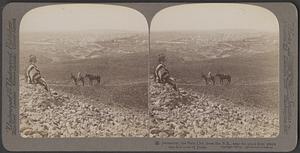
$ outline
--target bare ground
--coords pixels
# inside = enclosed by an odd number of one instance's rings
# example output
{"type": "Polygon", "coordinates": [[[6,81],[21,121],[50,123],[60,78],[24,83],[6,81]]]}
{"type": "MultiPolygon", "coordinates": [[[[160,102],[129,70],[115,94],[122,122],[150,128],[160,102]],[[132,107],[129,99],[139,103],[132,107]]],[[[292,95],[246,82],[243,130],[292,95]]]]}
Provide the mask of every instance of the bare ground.
{"type": "MultiPolygon", "coordinates": [[[[94,87],[83,87],[74,91],[74,86],[66,86],[63,88],[60,86],[52,87],[58,89],[52,90],[52,96],[39,86],[29,85],[21,82],[20,91],[20,131],[22,137],[118,137],[169,137],[192,138],[206,138],[211,137],[224,138],[236,138],[276,137],[279,132],[279,123],[278,112],[259,107],[238,103],[223,96],[216,96],[218,92],[214,89],[215,95],[207,93],[209,88],[216,88],[218,87],[206,87],[205,92],[196,88],[193,89],[185,87],[180,89],[181,97],[169,87],[151,81],[149,91],[149,109],[143,105],[144,101],[130,106],[129,101],[124,103],[119,103],[124,96],[115,97],[104,93],[108,89],[100,91],[90,89],[94,87]],[[98,98],[94,98],[97,96],[96,91],[100,92],[98,98]],[[95,96],[86,96],[90,94],[95,96]],[[148,117],[148,109],[150,117],[148,117]]],[[[128,92],[137,93],[135,90],[130,90],[126,87],[125,93],[121,88],[115,93],[122,93],[130,97],[128,92]]],[[[136,90],[142,91],[137,86],[136,90]]]]}
{"type": "Polygon", "coordinates": [[[113,106],[99,102],[96,99],[64,92],[52,90],[52,96],[41,87],[27,84],[21,81],[20,92],[20,128],[21,136],[27,138],[48,137],[46,138],[59,137],[125,137],[144,137],[148,135],[147,120],[147,115],[143,112],[139,112],[123,107],[113,106]]]}
{"type": "Polygon", "coordinates": [[[279,134],[279,121],[278,112],[274,111],[269,111],[262,108],[238,104],[229,99],[225,99],[220,96],[218,97],[200,91],[180,88],[181,97],[169,87],[157,83],[151,82],[150,89],[150,103],[149,107],[150,115],[150,137],[163,137],[196,138],[252,138],[275,137],[279,134]]]}

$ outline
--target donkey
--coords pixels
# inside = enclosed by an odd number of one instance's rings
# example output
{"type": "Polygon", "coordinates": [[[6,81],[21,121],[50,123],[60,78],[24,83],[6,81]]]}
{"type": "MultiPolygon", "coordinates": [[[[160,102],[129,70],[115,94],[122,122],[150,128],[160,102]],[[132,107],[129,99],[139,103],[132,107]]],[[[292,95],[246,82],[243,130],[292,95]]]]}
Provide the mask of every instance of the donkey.
{"type": "Polygon", "coordinates": [[[78,81],[82,82],[83,87],[84,85],[85,81],[84,83],[84,78],[80,72],[78,72],[77,77],[72,73],[71,74],[71,79],[75,82],[73,83],[77,86],[78,85],[78,81]]]}
{"type": "Polygon", "coordinates": [[[89,79],[90,85],[93,85],[93,81],[95,81],[99,84],[100,84],[101,78],[101,77],[102,76],[98,75],[88,73],[84,76],[89,79]]]}
{"type": "Polygon", "coordinates": [[[223,80],[227,80],[228,84],[232,83],[231,82],[231,76],[228,74],[221,74],[220,73],[216,74],[217,78],[218,76],[220,80],[220,84],[223,84],[223,80]]]}
{"type": "Polygon", "coordinates": [[[75,76],[72,72],[70,77],[73,81],[76,86],[78,85],[77,81],[78,81],[76,76],[75,76]]]}
{"type": "Polygon", "coordinates": [[[201,75],[203,76],[201,76],[204,80],[206,83],[207,86],[208,84],[209,86],[210,82],[214,85],[215,85],[215,77],[213,75],[207,76],[203,74],[201,75]]]}

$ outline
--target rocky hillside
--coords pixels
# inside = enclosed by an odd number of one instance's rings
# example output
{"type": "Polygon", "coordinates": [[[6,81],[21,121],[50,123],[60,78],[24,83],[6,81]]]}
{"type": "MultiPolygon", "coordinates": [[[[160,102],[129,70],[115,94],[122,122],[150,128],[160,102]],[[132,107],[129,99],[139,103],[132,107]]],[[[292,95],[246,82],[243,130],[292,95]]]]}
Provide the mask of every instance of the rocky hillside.
{"type": "Polygon", "coordinates": [[[279,132],[279,121],[278,114],[266,111],[260,108],[248,107],[231,103],[230,100],[216,98],[190,90],[185,90],[180,87],[181,97],[169,87],[152,82],[150,84],[150,102],[149,106],[150,122],[150,137],[168,137],[191,138],[207,138],[212,137],[217,138],[260,137],[276,137],[279,132]]]}
{"type": "Polygon", "coordinates": [[[224,137],[228,138],[233,137],[243,137],[276,137],[279,132],[279,121],[278,114],[273,112],[269,112],[261,108],[243,106],[233,103],[228,100],[217,98],[192,90],[180,88],[181,97],[168,86],[150,82],[149,93],[150,97],[149,102],[149,115],[132,109],[98,103],[96,99],[88,98],[83,96],[51,90],[52,96],[39,86],[29,85],[21,81],[20,92],[20,130],[21,136],[27,138],[50,137],[149,137],[165,137],[196,138],[203,138],[214,137],[219,138],[224,137]]]}
{"type": "Polygon", "coordinates": [[[143,137],[148,136],[147,119],[147,115],[145,114],[134,111],[124,108],[109,106],[100,103],[94,106],[87,102],[95,100],[86,97],[64,93],[52,90],[52,96],[39,86],[29,85],[21,81],[20,92],[20,130],[21,136],[27,138],[50,137],[103,137],[107,136],[112,137],[143,137]]]}

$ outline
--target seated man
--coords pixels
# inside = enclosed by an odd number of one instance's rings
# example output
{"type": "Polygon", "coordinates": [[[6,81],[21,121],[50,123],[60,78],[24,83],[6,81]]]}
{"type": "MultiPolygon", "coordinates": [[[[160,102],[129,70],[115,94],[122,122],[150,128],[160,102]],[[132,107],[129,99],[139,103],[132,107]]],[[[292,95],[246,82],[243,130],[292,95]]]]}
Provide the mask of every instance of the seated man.
{"type": "Polygon", "coordinates": [[[26,73],[27,77],[27,80],[29,84],[33,84],[37,83],[36,81],[41,77],[40,72],[36,65],[34,64],[30,64],[27,69],[26,73]]]}
{"type": "Polygon", "coordinates": [[[208,72],[208,78],[212,78],[212,76],[211,72],[208,72]]]}
{"type": "Polygon", "coordinates": [[[155,71],[155,75],[154,73],[155,77],[155,81],[159,82],[157,83],[162,83],[163,81],[161,76],[159,76],[158,72],[162,70],[166,71],[165,72],[165,73],[169,73],[169,72],[166,67],[165,63],[166,59],[164,55],[159,55],[159,60],[158,58],[159,64],[156,66],[155,71]]]}
{"type": "Polygon", "coordinates": [[[29,84],[36,83],[34,80],[37,80],[36,77],[40,76],[40,72],[37,66],[36,65],[37,60],[36,56],[32,55],[30,55],[29,58],[29,63],[30,63],[26,70],[26,79],[29,84]]]}
{"type": "Polygon", "coordinates": [[[47,83],[43,77],[41,75],[40,71],[36,65],[35,63],[37,62],[36,57],[31,55],[29,60],[30,64],[27,69],[26,72],[26,77],[29,84],[38,84],[42,85],[45,89],[45,90],[49,91],[49,89],[47,83]]]}

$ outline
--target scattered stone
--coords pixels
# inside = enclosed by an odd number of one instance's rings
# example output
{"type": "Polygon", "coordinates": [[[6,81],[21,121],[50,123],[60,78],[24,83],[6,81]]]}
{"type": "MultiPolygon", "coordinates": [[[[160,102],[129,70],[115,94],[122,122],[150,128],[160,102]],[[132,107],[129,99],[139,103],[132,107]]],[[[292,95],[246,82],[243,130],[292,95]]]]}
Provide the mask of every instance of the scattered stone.
{"type": "Polygon", "coordinates": [[[204,94],[194,92],[191,90],[187,90],[180,88],[181,97],[176,96],[176,92],[169,87],[151,81],[149,89],[151,96],[150,94],[149,108],[156,108],[149,111],[150,117],[150,137],[188,138],[217,138],[248,137],[256,137],[260,138],[277,136],[279,132],[279,124],[278,115],[271,112],[268,112],[259,108],[246,108],[242,105],[235,105],[224,100],[216,98],[212,99],[204,94]],[[249,130],[245,130],[246,126],[249,130]]]}
{"type": "Polygon", "coordinates": [[[27,138],[50,138],[73,137],[100,137],[107,136],[111,137],[118,136],[129,136],[142,137],[148,134],[148,129],[147,122],[143,122],[147,119],[147,113],[141,113],[127,108],[108,106],[101,103],[97,107],[86,102],[92,100],[82,96],[67,94],[63,92],[57,92],[52,89],[52,96],[39,86],[34,87],[21,81],[20,92],[20,132],[22,137],[27,138]]]}

